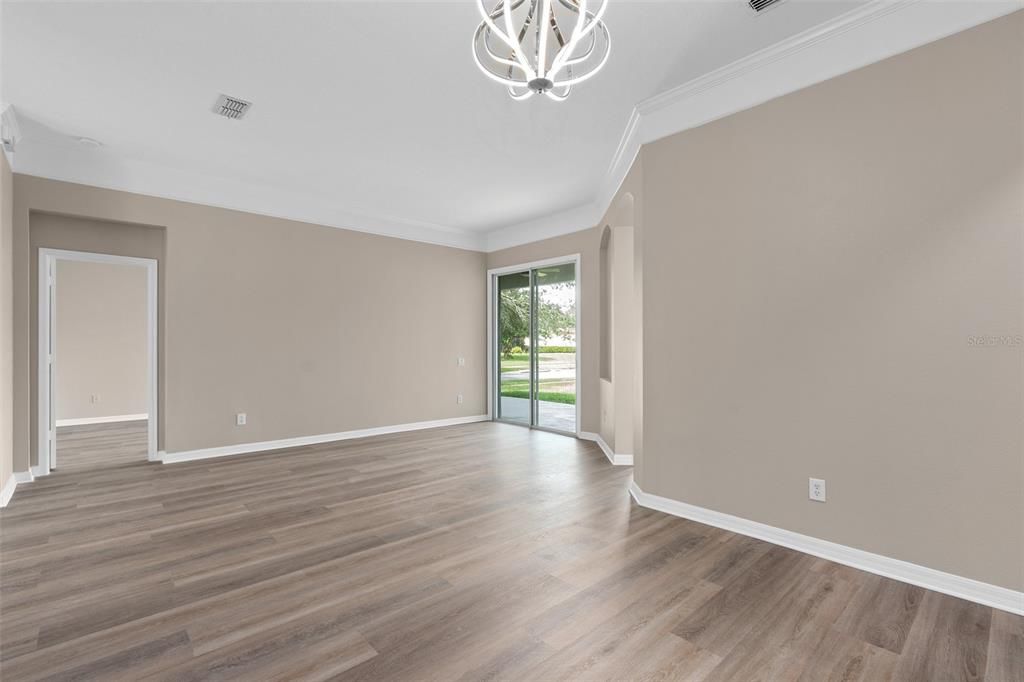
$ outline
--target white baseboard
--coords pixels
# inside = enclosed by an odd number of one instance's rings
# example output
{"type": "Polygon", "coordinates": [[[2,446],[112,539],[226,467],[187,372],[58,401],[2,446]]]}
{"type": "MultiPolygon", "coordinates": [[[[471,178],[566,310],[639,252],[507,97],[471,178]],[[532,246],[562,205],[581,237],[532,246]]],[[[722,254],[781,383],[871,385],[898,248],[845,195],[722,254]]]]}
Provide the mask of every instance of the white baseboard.
{"type": "Polygon", "coordinates": [[[341,432],[225,446],[185,451],[160,453],[160,460],[166,464],[253,453],[288,448],[409,431],[486,421],[490,419],[487,415],[474,415],[474,416],[417,422],[341,432]]]}
{"type": "Polygon", "coordinates": [[[0,491],[0,508],[5,508],[10,501],[15,491],[16,487],[20,484],[33,482],[34,478],[33,474],[30,470],[25,472],[14,472],[0,491]]]}
{"type": "Polygon", "coordinates": [[[31,467],[29,472],[24,472],[28,477],[28,481],[20,481],[23,482],[30,482],[36,478],[42,477],[49,473],[45,469],[42,465],[36,465],[31,467]]]}
{"type": "Polygon", "coordinates": [[[118,415],[98,417],[73,418],[69,419],[57,419],[55,423],[57,427],[84,425],[133,421],[144,420],[148,420],[148,414],[129,414],[127,415],[118,415]]]}
{"type": "Polygon", "coordinates": [[[581,431],[579,435],[581,439],[593,441],[599,446],[611,464],[619,466],[633,466],[633,455],[624,453],[615,453],[611,447],[605,442],[601,435],[597,433],[581,431]]]}
{"type": "Polygon", "coordinates": [[[933,569],[749,520],[645,492],[632,480],[629,490],[635,501],[641,506],[752,537],[882,576],[1020,615],[1024,615],[1024,593],[933,569]]]}
{"type": "Polygon", "coordinates": [[[6,507],[13,495],[18,483],[13,473],[0,491],[0,508],[6,507]]]}

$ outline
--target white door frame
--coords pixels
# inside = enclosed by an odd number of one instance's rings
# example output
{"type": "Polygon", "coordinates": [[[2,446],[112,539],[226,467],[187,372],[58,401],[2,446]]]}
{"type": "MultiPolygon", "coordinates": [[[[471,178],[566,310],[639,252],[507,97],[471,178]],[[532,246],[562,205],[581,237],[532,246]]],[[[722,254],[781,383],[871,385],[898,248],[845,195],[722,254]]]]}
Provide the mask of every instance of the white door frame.
{"type": "Polygon", "coordinates": [[[56,366],[56,320],[55,309],[57,287],[56,262],[62,260],[146,267],[147,277],[147,303],[148,445],[147,456],[150,461],[159,461],[157,446],[158,420],[158,404],[157,275],[158,262],[154,259],[46,248],[40,248],[38,272],[38,349],[37,464],[32,473],[46,476],[56,464],[56,431],[51,382],[56,366]]]}
{"type": "MultiPolygon", "coordinates": [[[[580,418],[583,399],[581,383],[581,361],[580,352],[582,347],[581,262],[581,255],[578,253],[552,258],[487,270],[487,355],[488,361],[487,384],[487,405],[488,415],[491,420],[496,420],[495,404],[497,387],[494,380],[498,371],[498,359],[494,341],[497,333],[497,320],[495,314],[497,291],[495,284],[497,276],[531,270],[532,269],[573,263],[575,268],[575,287],[576,321],[575,333],[576,347],[576,389],[575,418],[576,426],[575,435],[579,437],[581,430],[580,418]]],[[[545,430],[551,430],[533,426],[545,430]]]]}

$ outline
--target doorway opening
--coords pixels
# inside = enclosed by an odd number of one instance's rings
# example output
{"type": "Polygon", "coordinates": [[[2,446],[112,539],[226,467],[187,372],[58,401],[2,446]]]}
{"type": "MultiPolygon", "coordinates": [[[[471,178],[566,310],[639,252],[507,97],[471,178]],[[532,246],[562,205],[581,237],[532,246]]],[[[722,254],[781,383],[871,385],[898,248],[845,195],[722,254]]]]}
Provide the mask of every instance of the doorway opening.
{"type": "Polygon", "coordinates": [[[157,461],[157,261],[152,259],[43,248],[39,248],[38,448],[35,473],[43,476],[57,469],[72,471],[113,466],[142,461],[157,461]]]}
{"type": "Polygon", "coordinates": [[[488,273],[489,303],[489,394],[490,412],[493,419],[561,433],[578,435],[580,406],[578,349],[579,339],[579,254],[493,270],[488,273]]]}

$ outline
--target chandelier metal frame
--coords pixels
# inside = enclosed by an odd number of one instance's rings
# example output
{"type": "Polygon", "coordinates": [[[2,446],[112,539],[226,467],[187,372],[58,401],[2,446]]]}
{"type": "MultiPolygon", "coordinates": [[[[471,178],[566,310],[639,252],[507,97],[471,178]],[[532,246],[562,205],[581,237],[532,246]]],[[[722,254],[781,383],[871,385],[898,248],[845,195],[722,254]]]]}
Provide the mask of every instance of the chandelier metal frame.
{"type": "Polygon", "coordinates": [[[487,77],[505,85],[514,100],[523,100],[540,93],[556,101],[562,101],[567,98],[573,86],[595,76],[607,62],[610,52],[610,35],[602,19],[608,0],[500,0],[489,10],[484,0],[475,0],[483,20],[473,35],[473,54],[476,64],[487,77]],[[516,13],[527,2],[527,8],[516,13]],[[571,28],[566,25],[567,21],[573,22],[571,28]],[[555,4],[561,7],[557,14],[555,4]]]}

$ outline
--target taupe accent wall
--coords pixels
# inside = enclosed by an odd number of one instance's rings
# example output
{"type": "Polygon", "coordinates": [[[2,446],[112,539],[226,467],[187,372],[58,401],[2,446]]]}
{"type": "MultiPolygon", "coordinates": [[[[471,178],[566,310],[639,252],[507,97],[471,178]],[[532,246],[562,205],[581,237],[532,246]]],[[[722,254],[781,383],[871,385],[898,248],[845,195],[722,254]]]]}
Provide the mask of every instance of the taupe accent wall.
{"type": "Polygon", "coordinates": [[[8,483],[14,470],[13,454],[14,450],[13,435],[13,299],[12,295],[13,279],[13,177],[5,154],[0,150],[0,490],[8,483]]]}
{"type": "Polygon", "coordinates": [[[55,397],[57,421],[144,414],[148,412],[147,270],[143,266],[88,262],[59,259],[56,268],[56,358],[55,397]]]}
{"type": "Polygon", "coordinates": [[[1024,589],[1024,269],[1024,13],[1019,13],[644,147],[644,458],[637,482],[648,492],[1016,590],[1024,589]],[[828,502],[808,501],[808,477],[827,479],[828,502]]]}
{"type": "Polygon", "coordinates": [[[160,264],[162,385],[161,390],[161,449],[171,452],[481,414],[485,413],[486,294],[484,288],[485,254],[15,174],[14,178],[15,412],[15,470],[27,470],[32,437],[35,364],[30,360],[34,328],[32,271],[39,241],[29,235],[67,215],[58,242],[46,246],[105,251],[113,245],[99,233],[119,224],[159,233],[166,239],[160,264]],[[247,412],[248,426],[235,427],[235,412],[247,412]],[[466,366],[458,367],[457,357],[466,357],[466,366]]]}

